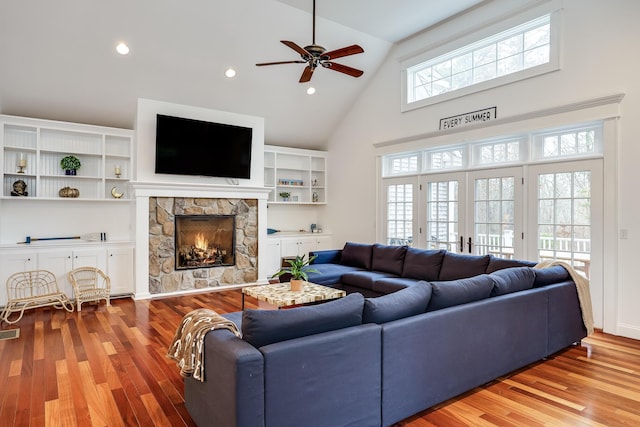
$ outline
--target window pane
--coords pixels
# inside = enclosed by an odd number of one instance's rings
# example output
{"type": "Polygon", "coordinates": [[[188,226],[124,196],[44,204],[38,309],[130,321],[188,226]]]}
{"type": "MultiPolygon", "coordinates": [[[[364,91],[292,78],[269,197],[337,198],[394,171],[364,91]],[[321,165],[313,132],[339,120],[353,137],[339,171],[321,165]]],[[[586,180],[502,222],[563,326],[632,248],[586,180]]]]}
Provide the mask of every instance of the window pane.
{"type": "Polygon", "coordinates": [[[460,73],[471,69],[473,65],[473,58],[472,53],[469,53],[453,58],[451,62],[452,66],[452,73],[460,73]]]}
{"type": "Polygon", "coordinates": [[[497,63],[493,62],[486,65],[481,66],[474,69],[474,83],[479,83],[496,77],[496,64],[497,63]]]}
{"type": "Polygon", "coordinates": [[[516,72],[522,70],[523,66],[523,55],[518,55],[505,58],[498,61],[497,66],[497,75],[500,76],[511,74],[516,72]]]}
{"type": "Polygon", "coordinates": [[[451,61],[449,60],[433,66],[433,79],[435,80],[440,79],[451,76],[451,61]]]}
{"type": "Polygon", "coordinates": [[[498,42],[497,47],[498,55],[496,56],[500,59],[513,56],[523,51],[523,34],[518,34],[502,41],[498,42]]]}
{"type": "Polygon", "coordinates": [[[524,55],[524,68],[530,68],[539,65],[544,64],[549,62],[549,58],[550,52],[548,46],[543,46],[530,51],[526,51],[524,55]]]}
{"type": "Polygon", "coordinates": [[[542,26],[524,33],[524,50],[529,50],[539,46],[548,45],[550,41],[550,25],[548,24],[543,26],[542,26]]]}
{"type": "Polygon", "coordinates": [[[473,52],[473,62],[475,67],[476,67],[497,61],[496,60],[496,45],[492,44],[483,48],[478,49],[473,52]]]}

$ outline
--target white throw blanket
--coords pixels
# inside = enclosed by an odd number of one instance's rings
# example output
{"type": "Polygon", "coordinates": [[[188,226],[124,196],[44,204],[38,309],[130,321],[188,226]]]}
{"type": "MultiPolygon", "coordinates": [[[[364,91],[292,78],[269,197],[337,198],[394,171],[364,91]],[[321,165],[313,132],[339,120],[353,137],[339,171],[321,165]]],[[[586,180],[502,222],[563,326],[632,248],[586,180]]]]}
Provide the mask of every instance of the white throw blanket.
{"type": "Polygon", "coordinates": [[[192,311],[183,317],[181,324],[178,328],[167,353],[168,357],[176,362],[180,369],[180,373],[183,377],[191,376],[200,381],[204,381],[204,341],[206,334],[210,331],[217,329],[227,329],[234,333],[237,337],[242,337],[235,323],[223,317],[214,311],[207,309],[198,309],[192,311]]]}
{"type": "Polygon", "coordinates": [[[594,333],[594,326],[593,311],[590,293],[589,280],[575,271],[575,269],[569,264],[565,262],[556,260],[546,260],[539,263],[534,267],[539,269],[559,265],[565,268],[569,273],[576,285],[577,292],[582,314],[583,322],[587,330],[587,334],[590,335],[594,333]]]}

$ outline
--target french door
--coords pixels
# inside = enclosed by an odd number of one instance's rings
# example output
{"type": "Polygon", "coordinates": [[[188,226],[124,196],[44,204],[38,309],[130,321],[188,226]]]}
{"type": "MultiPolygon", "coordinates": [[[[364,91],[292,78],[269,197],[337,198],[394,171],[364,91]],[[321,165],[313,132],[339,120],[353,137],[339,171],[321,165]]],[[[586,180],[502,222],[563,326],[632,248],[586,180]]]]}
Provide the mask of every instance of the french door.
{"type": "Polygon", "coordinates": [[[424,223],[426,247],[444,249],[461,253],[468,253],[480,255],[491,254],[506,258],[522,256],[522,167],[469,172],[435,174],[424,177],[423,181],[424,219],[420,222],[424,223]]]}
{"type": "Polygon", "coordinates": [[[530,166],[528,193],[533,202],[529,204],[528,212],[529,222],[527,244],[529,259],[553,259],[563,261],[573,266],[576,271],[590,280],[590,288],[595,322],[597,326],[603,324],[603,306],[604,290],[602,261],[603,257],[604,210],[603,199],[603,161],[599,159],[530,166]]]}

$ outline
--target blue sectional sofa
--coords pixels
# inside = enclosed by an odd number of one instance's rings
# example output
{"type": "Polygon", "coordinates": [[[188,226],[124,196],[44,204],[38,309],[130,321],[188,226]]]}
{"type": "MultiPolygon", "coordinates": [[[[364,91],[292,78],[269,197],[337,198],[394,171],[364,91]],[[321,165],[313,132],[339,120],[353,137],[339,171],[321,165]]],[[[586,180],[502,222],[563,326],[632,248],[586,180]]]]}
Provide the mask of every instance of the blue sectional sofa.
{"type": "Polygon", "coordinates": [[[205,341],[205,382],[185,378],[186,408],[199,426],[388,426],[452,397],[546,357],[581,340],[586,335],[575,285],[564,267],[533,269],[532,263],[381,245],[348,244],[342,250],[318,252],[314,267],[319,270],[309,280],[349,290],[347,297],[322,304],[284,310],[249,310],[225,315],[241,327],[242,339],[225,330],[208,332],[205,341]]]}

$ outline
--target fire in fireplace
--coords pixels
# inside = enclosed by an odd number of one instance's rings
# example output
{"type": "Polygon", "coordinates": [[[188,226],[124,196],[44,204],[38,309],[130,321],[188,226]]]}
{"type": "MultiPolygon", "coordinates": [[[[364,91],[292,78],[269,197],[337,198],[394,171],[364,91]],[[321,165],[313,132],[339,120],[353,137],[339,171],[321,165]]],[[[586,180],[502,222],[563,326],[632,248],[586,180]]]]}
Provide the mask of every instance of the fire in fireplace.
{"type": "Polygon", "coordinates": [[[183,269],[202,268],[235,265],[235,215],[175,215],[175,239],[176,269],[183,269]]]}

